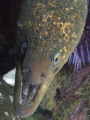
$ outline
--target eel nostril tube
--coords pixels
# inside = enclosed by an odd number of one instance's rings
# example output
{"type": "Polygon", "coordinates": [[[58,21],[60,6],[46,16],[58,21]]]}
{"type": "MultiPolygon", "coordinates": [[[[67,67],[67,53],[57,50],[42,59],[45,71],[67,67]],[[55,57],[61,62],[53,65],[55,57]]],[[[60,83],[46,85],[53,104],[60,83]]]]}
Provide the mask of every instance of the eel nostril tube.
{"type": "Polygon", "coordinates": [[[42,72],[41,77],[44,81],[46,79],[46,75],[43,73],[42,72]]]}

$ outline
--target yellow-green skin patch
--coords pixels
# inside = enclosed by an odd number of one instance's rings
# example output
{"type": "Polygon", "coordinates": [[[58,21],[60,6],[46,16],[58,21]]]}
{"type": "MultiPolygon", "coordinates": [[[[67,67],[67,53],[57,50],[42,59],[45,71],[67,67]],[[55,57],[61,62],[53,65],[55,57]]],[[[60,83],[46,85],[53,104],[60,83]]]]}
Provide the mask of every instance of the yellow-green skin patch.
{"type": "Polygon", "coordinates": [[[43,0],[39,0],[38,2],[30,2],[24,3],[26,4],[22,6],[22,13],[19,21],[21,25],[21,28],[20,28],[25,35],[26,35],[26,39],[27,39],[30,45],[28,45],[33,51],[33,49],[37,49],[39,53],[44,52],[48,54],[51,52],[54,56],[55,55],[54,50],[61,53],[61,54],[66,53],[68,53],[68,50],[76,46],[77,42],[77,38],[79,42],[82,33],[85,21],[86,16],[86,12],[87,10],[85,5],[86,3],[86,1],[80,0],[77,1],[73,0],[66,1],[58,0],[52,0],[54,1],[49,0],[44,2],[43,0]],[[28,35],[28,39],[27,37],[28,35]]]}
{"type": "MultiPolygon", "coordinates": [[[[26,117],[34,113],[35,109],[37,108],[45,93],[47,89],[53,78],[66,62],[68,59],[70,55],[78,43],[82,34],[84,28],[86,16],[87,14],[87,1],[85,0],[38,0],[34,0],[33,2],[29,0],[24,2],[23,3],[22,8],[20,16],[18,23],[17,39],[16,44],[16,55],[18,55],[20,60],[21,60],[21,56],[20,49],[22,44],[27,41],[28,45],[27,49],[31,49],[31,53],[26,53],[25,60],[24,58],[23,66],[25,66],[29,69],[29,63],[32,68],[34,67],[32,66],[38,65],[35,63],[39,63],[37,64],[40,65],[40,61],[42,62],[41,64],[46,61],[47,64],[45,68],[48,73],[45,81],[42,86],[38,92],[36,97],[33,103],[34,104],[29,107],[25,106],[21,106],[19,103],[20,90],[21,78],[21,69],[20,67],[22,66],[21,61],[17,62],[16,75],[15,95],[15,107],[19,107],[18,108],[18,110],[15,108],[17,113],[22,117],[26,117]],[[53,62],[49,61],[49,56],[55,57],[56,53],[60,53],[60,59],[59,63],[55,66],[54,67],[53,62]],[[21,110],[21,113],[17,112],[21,110]],[[33,112],[28,112],[28,111],[32,111],[33,112]],[[27,111],[27,113],[25,112],[23,111],[27,111]]],[[[38,70],[43,70],[42,66],[40,66],[38,66],[38,70]]]]}

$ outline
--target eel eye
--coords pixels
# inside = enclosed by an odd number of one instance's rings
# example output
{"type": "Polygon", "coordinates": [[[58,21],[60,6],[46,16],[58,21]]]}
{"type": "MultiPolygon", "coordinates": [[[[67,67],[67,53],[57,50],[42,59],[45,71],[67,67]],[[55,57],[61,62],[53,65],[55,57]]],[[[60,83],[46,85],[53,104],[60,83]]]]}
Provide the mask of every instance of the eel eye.
{"type": "Polygon", "coordinates": [[[26,53],[27,49],[27,42],[24,42],[21,47],[21,54],[24,55],[22,54],[26,53]]]}
{"type": "Polygon", "coordinates": [[[55,56],[54,61],[54,65],[57,65],[59,63],[60,59],[60,53],[57,53],[55,56]]]}

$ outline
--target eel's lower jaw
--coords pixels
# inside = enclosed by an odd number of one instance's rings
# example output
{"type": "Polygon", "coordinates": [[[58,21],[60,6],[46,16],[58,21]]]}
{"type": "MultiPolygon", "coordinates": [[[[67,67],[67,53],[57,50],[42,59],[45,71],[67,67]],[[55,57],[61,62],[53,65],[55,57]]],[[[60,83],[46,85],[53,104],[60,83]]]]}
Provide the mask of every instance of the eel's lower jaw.
{"type": "Polygon", "coordinates": [[[21,79],[21,88],[19,85],[19,90],[21,90],[16,93],[18,94],[14,96],[18,98],[15,98],[14,101],[14,106],[16,113],[20,116],[18,117],[25,118],[31,116],[35,111],[39,104],[41,100],[39,100],[40,96],[40,94],[38,97],[37,93],[38,93],[40,88],[42,85],[43,84],[35,85],[31,85],[27,83],[23,83],[21,79]]]}
{"type": "Polygon", "coordinates": [[[35,111],[40,103],[48,87],[46,86],[48,85],[43,86],[44,84],[44,83],[37,85],[32,85],[25,83],[22,82],[21,73],[20,71],[16,70],[15,84],[14,93],[14,108],[16,112],[19,117],[24,118],[31,116],[35,111]]]}

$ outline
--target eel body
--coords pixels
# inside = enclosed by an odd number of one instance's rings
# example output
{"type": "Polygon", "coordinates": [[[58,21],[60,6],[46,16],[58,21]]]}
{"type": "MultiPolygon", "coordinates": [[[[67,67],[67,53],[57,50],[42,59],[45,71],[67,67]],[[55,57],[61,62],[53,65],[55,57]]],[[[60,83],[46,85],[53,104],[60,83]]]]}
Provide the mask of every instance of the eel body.
{"type": "Polygon", "coordinates": [[[15,78],[14,103],[14,107],[16,112],[20,117],[24,118],[29,116],[33,114],[37,108],[50,84],[54,77],[67,61],[70,55],[75,48],[78,43],[83,32],[86,17],[87,13],[87,1],[85,0],[26,0],[22,2],[22,3],[20,15],[17,24],[17,33],[15,50],[16,54],[16,73],[15,78]]]}

